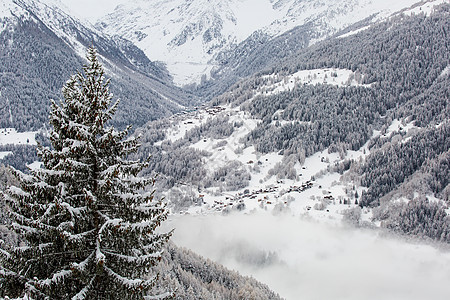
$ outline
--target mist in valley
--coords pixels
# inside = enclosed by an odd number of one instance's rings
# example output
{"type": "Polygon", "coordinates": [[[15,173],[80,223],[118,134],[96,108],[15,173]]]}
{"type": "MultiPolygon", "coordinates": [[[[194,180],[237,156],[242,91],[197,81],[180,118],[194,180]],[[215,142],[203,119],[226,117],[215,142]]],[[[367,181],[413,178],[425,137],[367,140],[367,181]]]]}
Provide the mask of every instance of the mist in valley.
{"type": "Polygon", "coordinates": [[[275,216],[268,213],[258,213],[249,215],[239,214],[223,216],[219,215],[197,216],[192,215],[174,216],[164,225],[168,228],[175,228],[173,240],[176,244],[190,249],[244,275],[251,276],[262,282],[286,299],[448,299],[450,291],[450,252],[437,245],[427,245],[419,242],[391,236],[376,230],[354,228],[321,223],[287,215],[275,216]]]}

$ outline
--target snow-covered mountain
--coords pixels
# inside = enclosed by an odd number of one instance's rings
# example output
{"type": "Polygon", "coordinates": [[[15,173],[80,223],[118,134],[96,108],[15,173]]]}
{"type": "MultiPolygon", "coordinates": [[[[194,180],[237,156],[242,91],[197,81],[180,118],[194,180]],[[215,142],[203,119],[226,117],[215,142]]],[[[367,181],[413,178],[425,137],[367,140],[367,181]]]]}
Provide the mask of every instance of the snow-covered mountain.
{"type": "Polygon", "coordinates": [[[256,32],[272,38],[284,33],[298,26],[310,24],[314,32],[311,42],[325,38],[350,25],[369,17],[379,20],[416,3],[418,0],[345,0],[341,1],[323,0],[226,0],[220,1],[198,0],[166,0],[151,1],[137,0],[127,2],[117,7],[114,12],[101,19],[97,24],[98,28],[111,35],[118,35],[130,40],[143,50],[150,59],[164,62],[177,84],[181,85],[199,81],[203,75],[207,75],[219,63],[216,58],[220,53],[231,50],[256,32]]]}
{"type": "Polygon", "coordinates": [[[334,222],[344,219],[362,226],[381,226],[407,234],[424,236],[445,242],[449,231],[448,212],[450,189],[447,176],[450,140],[448,100],[449,64],[447,33],[449,22],[449,5],[442,5],[430,15],[413,16],[414,12],[428,12],[426,6],[420,6],[361,31],[353,30],[309,47],[271,68],[240,81],[226,92],[202,107],[151,123],[138,130],[142,137],[143,159],[149,153],[153,154],[148,172],[158,172],[160,188],[174,213],[204,214],[236,212],[245,214],[259,211],[282,212],[334,222]],[[409,215],[420,215],[422,206],[441,214],[425,225],[409,219],[409,215]],[[418,231],[419,226],[442,228],[444,233],[426,229],[418,231]]]}
{"type": "Polygon", "coordinates": [[[19,131],[36,130],[47,124],[49,98],[57,99],[61,97],[60,91],[63,84],[84,62],[86,49],[91,46],[96,47],[108,77],[112,78],[112,90],[121,100],[122,109],[116,117],[116,125],[123,126],[127,124],[138,126],[152,119],[169,115],[189,105],[193,98],[189,94],[173,85],[171,76],[161,64],[150,61],[144,53],[131,42],[117,36],[113,38],[99,31],[87,22],[83,22],[74,17],[58,0],[0,0],[0,53],[2,58],[1,71],[0,107],[6,108],[0,110],[0,128],[12,127],[19,131]]]}

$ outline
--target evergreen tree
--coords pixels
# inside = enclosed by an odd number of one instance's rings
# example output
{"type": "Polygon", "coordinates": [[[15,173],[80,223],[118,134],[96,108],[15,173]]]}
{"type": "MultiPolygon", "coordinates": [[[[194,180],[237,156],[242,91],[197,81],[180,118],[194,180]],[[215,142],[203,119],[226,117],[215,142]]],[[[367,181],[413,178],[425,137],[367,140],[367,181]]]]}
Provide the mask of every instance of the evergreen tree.
{"type": "Polygon", "coordinates": [[[156,233],[156,229],[168,214],[162,201],[153,198],[153,192],[144,188],[154,185],[154,179],[141,178],[138,174],[148,163],[127,160],[127,155],[136,151],[139,145],[135,138],[127,138],[129,128],[120,132],[106,125],[116,111],[118,101],[111,105],[112,95],[109,91],[109,80],[105,79],[103,69],[98,60],[95,49],[90,48],[87,56],[88,64],[83,67],[83,72],[74,75],[62,89],[64,100],[59,103],[52,102],[50,120],[53,127],[50,138],[54,149],[39,147],[38,152],[44,167],[27,175],[16,171],[21,187],[11,187],[4,196],[11,210],[12,227],[25,241],[20,247],[1,249],[0,282],[0,296],[15,296],[27,295],[41,299],[162,299],[171,295],[147,296],[159,277],[152,270],[161,258],[162,248],[172,233],[156,233]]]}

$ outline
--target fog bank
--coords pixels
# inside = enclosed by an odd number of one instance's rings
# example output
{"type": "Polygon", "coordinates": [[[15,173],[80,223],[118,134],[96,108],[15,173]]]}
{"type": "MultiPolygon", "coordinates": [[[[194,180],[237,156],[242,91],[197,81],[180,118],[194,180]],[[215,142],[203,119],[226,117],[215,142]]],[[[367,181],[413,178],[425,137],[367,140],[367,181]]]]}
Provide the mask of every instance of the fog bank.
{"type": "Polygon", "coordinates": [[[382,237],[378,231],[331,227],[331,225],[316,223],[289,216],[273,216],[269,214],[213,216],[192,216],[172,217],[164,226],[175,229],[173,240],[176,244],[193,250],[201,255],[218,262],[245,275],[253,276],[287,299],[382,299],[386,300],[417,299],[449,299],[450,291],[450,252],[440,250],[428,245],[411,243],[392,238],[382,237]]]}

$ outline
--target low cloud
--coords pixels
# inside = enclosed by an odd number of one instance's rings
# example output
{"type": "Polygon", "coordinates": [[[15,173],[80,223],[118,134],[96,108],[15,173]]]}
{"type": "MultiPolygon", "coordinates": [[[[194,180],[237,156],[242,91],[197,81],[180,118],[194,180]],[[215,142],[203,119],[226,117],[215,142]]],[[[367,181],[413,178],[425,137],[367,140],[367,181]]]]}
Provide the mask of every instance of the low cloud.
{"type": "Polygon", "coordinates": [[[192,249],[199,254],[218,262],[245,275],[253,276],[287,299],[380,299],[384,300],[447,299],[450,294],[450,253],[428,245],[419,244],[382,236],[378,231],[336,227],[325,224],[302,220],[296,217],[265,214],[244,215],[238,214],[225,216],[214,215],[208,216],[190,216],[174,217],[164,225],[176,229],[173,239],[177,245],[192,249]]]}

